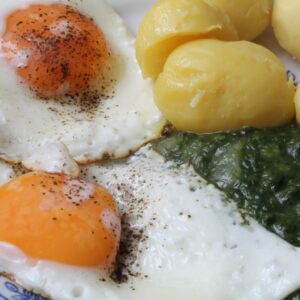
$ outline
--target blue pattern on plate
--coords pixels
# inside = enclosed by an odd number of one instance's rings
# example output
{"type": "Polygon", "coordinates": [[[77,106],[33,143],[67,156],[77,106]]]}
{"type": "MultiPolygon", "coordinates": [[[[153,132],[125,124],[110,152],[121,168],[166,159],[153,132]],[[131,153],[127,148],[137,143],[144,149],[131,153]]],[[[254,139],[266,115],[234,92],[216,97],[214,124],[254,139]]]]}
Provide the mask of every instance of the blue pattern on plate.
{"type": "Polygon", "coordinates": [[[47,300],[47,299],[41,296],[28,291],[24,289],[20,286],[2,276],[0,276],[0,300],[47,300]]]}
{"type": "Polygon", "coordinates": [[[295,74],[290,70],[289,71],[288,69],[287,74],[288,79],[292,78],[294,85],[296,88],[298,85],[298,80],[295,74]]]}

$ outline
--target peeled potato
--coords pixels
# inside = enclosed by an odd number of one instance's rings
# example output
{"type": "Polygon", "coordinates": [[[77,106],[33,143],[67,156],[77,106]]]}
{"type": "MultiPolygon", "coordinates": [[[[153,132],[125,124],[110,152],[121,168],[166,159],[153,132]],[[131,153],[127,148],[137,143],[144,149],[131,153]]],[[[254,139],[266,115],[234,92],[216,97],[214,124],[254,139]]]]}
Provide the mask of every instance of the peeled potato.
{"type": "Polygon", "coordinates": [[[298,123],[300,124],[300,83],[297,88],[297,91],[295,97],[295,98],[296,114],[298,123]]]}
{"type": "Polygon", "coordinates": [[[230,17],[232,22],[237,30],[240,40],[253,40],[263,32],[271,21],[272,0],[204,0],[209,4],[220,9],[230,17]]]}
{"type": "Polygon", "coordinates": [[[141,23],[137,36],[136,44],[137,58],[142,70],[144,77],[149,77],[156,79],[158,75],[161,71],[168,56],[175,48],[184,43],[193,40],[201,38],[217,38],[223,40],[237,40],[237,33],[228,16],[217,9],[213,8],[201,0],[161,0],[152,8],[141,23]]]}
{"type": "Polygon", "coordinates": [[[276,126],[286,123],[294,118],[295,110],[293,99],[295,92],[293,82],[287,81],[285,67],[275,55],[266,48],[247,41],[229,42],[214,40],[201,40],[188,43],[176,49],[169,57],[162,72],[155,83],[155,100],[158,107],[168,120],[179,130],[197,132],[210,132],[232,130],[236,130],[246,127],[254,127],[259,128],[276,126]]]}
{"type": "Polygon", "coordinates": [[[299,32],[300,24],[300,0],[275,0],[274,3],[272,22],[275,34],[279,42],[282,47],[300,61],[300,30],[299,32]]]}

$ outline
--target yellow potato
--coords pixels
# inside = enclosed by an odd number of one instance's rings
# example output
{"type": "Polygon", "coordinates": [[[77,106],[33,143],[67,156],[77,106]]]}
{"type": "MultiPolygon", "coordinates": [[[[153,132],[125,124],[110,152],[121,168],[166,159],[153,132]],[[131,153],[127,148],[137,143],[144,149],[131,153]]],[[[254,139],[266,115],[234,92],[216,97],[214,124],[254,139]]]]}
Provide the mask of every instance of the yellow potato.
{"type": "Polygon", "coordinates": [[[300,61],[300,17],[300,0],[275,0],[274,3],[272,22],[275,34],[279,42],[282,47],[300,61]]]}
{"type": "Polygon", "coordinates": [[[185,42],[201,38],[216,38],[224,40],[237,40],[237,33],[228,16],[217,9],[213,8],[201,0],[161,0],[151,9],[142,22],[137,35],[136,46],[137,58],[142,70],[144,77],[152,77],[154,80],[159,75],[168,56],[174,49],[185,42]]]}
{"type": "Polygon", "coordinates": [[[209,39],[186,43],[175,50],[169,57],[162,72],[156,81],[154,91],[156,104],[167,119],[179,130],[197,132],[207,132],[235,130],[245,127],[253,127],[260,128],[277,126],[288,122],[295,117],[294,97],[295,91],[292,81],[287,81],[285,67],[275,55],[266,48],[247,41],[227,42],[209,39]]]}
{"type": "Polygon", "coordinates": [[[271,21],[272,0],[204,0],[209,4],[220,9],[230,17],[232,22],[236,28],[239,36],[239,39],[244,40],[253,40],[263,32],[271,21]]]}
{"type": "Polygon", "coordinates": [[[296,93],[295,98],[296,114],[298,123],[300,124],[300,83],[297,88],[297,89],[296,93]]]}

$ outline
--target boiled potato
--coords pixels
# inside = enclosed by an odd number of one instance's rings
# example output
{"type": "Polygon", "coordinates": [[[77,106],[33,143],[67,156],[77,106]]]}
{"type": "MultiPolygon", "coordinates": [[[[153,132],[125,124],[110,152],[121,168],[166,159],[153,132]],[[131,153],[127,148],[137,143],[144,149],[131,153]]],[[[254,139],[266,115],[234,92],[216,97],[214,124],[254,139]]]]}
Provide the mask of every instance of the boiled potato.
{"type": "Polygon", "coordinates": [[[275,55],[267,49],[254,43],[245,41],[227,42],[207,39],[186,43],[175,50],[169,57],[162,72],[156,81],[154,90],[156,104],[167,119],[180,131],[209,132],[235,130],[245,127],[255,127],[259,128],[277,126],[288,122],[294,118],[295,110],[293,99],[295,92],[293,82],[287,81],[285,67],[275,55]]]}
{"type": "Polygon", "coordinates": [[[209,4],[220,9],[228,15],[238,31],[239,39],[244,40],[253,40],[263,32],[271,21],[272,0],[204,0],[209,4]]]}
{"type": "Polygon", "coordinates": [[[300,0],[275,0],[272,20],[272,24],[274,29],[275,35],[279,42],[282,47],[300,61],[300,33],[299,29],[300,25],[300,17],[299,19],[300,11],[300,0]]]}
{"type": "Polygon", "coordinates": [[[300,124],[300,83],[297,88],[297,91],[295,97],[296,113],[298,123],[300,124]]]}
{"type": "Polygon", "coordinates": [[[176,47],[188,41],[201,38],[216,38],[224,40],[237,40],[237,33],[228,16],[218,10],[213,8],[201,0],[161,0],[152,8],[141,23],[137,36],[136,44],[137,58],[142,70],[144,77],[151,77],[155,79],[161,71],[168,56],[176,47]]]}

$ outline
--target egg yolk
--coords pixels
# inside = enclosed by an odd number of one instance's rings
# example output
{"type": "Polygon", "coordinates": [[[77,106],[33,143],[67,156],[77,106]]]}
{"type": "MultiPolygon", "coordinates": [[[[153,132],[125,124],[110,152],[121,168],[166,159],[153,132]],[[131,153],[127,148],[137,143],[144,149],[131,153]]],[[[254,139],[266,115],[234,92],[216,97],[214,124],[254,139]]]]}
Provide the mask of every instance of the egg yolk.
{"type": "Polygon", "coordinates": [[[18,10],[9,15],[6,21],[6,29],[2,37],[2,49],[7,59],[16,69],[18,74],[27,85],[41,96],[46,98],[56,96],[66,95],[73,96],[85,91],[91,87],[104,68],[110,54],[107,43],[103,34],[99,28],[94,24],[93,20],[83,15],[75,8],[67,5],[59,4],[53,4],[51,5],[32,5],[25,9],[18,10]]]}
{"type": "Polygon", "coordinates": [[[42,172],[31,172],[17,178],[0,187],[0,241],[12,244],[20,248],[25,254],[36,259],[50,260],[61,263],[87,267],[98,266],[109,269],[115,260],[120,238],[120,217],[113,197],[103,188],[98,185],[90,183],[61,174],[50,174],[42,172]]]}

